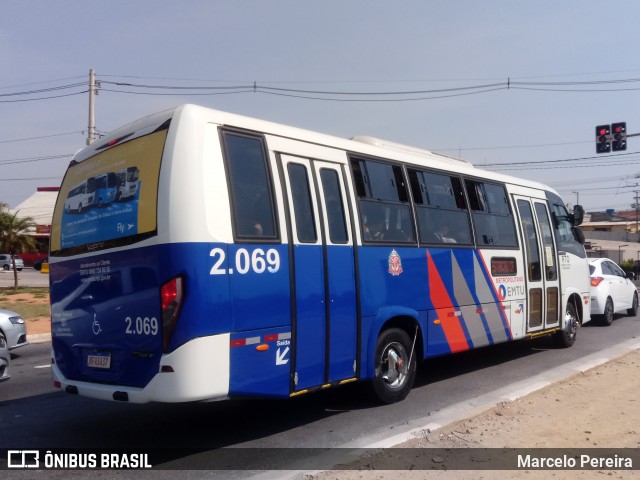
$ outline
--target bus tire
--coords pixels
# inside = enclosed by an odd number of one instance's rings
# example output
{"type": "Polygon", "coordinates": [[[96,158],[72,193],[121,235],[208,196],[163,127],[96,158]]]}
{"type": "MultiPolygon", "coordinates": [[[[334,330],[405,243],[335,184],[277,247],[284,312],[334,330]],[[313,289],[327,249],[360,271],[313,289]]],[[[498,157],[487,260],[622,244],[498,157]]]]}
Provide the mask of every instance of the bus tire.
{"type": "Polygon", "coordinates": [[[416,370],[416,363],[415,352],[408,367],[412,345],[409,335],[403,330],[395,328],[382,331],[378,338],[376,346],[374,362],[374,376],[372,382],[373,391],[380,401],[386,404],[398,402],[404,399],[412,388],[415,380],[416,370]]]}
{"type": "Polygon", "coordinates": [[[567,348],[572,346],[575,342],[579,325],[579,320],[575,308],[572,304],[568,304],[567,309],[564,329],[555,333],[555,339],[556,345],[562,348],[567,348]]]}

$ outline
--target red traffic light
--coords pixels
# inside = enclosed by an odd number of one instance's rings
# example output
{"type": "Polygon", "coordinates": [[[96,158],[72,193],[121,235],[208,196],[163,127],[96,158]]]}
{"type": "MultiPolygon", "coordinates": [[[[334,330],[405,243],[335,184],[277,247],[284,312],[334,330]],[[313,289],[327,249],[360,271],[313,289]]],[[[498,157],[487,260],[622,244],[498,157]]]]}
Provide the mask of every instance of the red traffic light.
{"type": "Polygon", "coordinates": [[[626,139],[627,135],[626,122],[619,122],[617,123],[612,123],[611,127],[613,134],[612,151],[621,151],[627,149],[627,144],[626,139]]]}
{"type": "Polygon", "coordinates": [[[609,153],[611,150],[611,125],[600,125],[595,127],[596,139],[596,153],[609,153]]]}

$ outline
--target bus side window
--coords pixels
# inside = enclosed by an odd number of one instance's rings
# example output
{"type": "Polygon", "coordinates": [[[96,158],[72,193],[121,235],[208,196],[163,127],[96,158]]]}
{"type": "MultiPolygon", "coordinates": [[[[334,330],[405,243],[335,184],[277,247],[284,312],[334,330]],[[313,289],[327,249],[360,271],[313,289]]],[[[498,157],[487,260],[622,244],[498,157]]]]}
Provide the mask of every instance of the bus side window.
{"type": "Polygon", "coordinates": [[[565,207],[560,197],[553,193],[547,191],[546,195],[549,201],[552,212],[551,213],[555,232],[559,250],[571,253],[581,258],[586,258],[586,253],[583,246],[576,237],[575,228],[565,207]]]}
{"type": "Polygon", "coordinates": [[[317,233],[315,223],[315,219],[307,170],[305,166],[301,164],[290,163],[287,167],[291,185],[291,191],[293,199],[293,207],[296,224],[296,231],[298,239],[301,243],[316,243],[317,239],[317,233]]]}
{"type": "Polygon", "coordinates": [[[356,189],[359,200],[362,233],[364,240],[370,242],[395,243],[415,243],[415,237],[407,189],[401,167],[383,162],[353,158],[351,161],[356,189]]]}
{"type": "Polygon", "coordinates": [[[325,169],[320,169],[320,176],[325,198],[329,229],[329,238],[333,244],[343,244],[348,242],[348,236],[343,202],[342,199],[338,174],[335,170],[325,169]]]}
{"type": "Polygon", "coordinates": [[[264,146],[261,138],[227,132],[223,132],[224,146],[236,237],[249,240],[262,239],[274,240],[278,237],[276,226],[270,180],[264,146]]]}
{"type": "Polygon", "coordinates": [[[541,272],[541,260],[539,250],[538,238],[535,230],[534,219],[530,203],[524,200],[518,200],[518,207],[523,227],[523,231],[525,246],[527,252],[528,264],[528,279],[531,281],[539,281],[542,279],[541,272]]]}
{"type": "Polygon", "coordinates": [[[483,246],[517,247],[517,240],[513,216],[510,209],[505,187],[502,185],[466,179],[465,181],[467,194],[474,224],[477,244],[483,246]]]}
{"type": "Polygon", "coordinates": [[[472,245],[472,239],[468,212],[460,178],[442,174],[409,169],[409,176],[418,222],[419,237],[421,243],[453,243],[465,245],[472,245]]]}

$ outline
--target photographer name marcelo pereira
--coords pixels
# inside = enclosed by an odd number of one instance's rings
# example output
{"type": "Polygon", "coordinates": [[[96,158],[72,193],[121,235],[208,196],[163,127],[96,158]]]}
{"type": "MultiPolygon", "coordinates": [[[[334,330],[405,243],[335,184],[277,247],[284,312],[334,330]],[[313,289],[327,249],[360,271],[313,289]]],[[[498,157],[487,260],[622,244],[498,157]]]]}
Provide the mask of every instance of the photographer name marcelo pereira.
{"type": "Polygon", "coordinates": [[[566,455],[546,457],[538,457],[530,455],[520,455],[518,457],[518,469],[525,469],[529,470],[540,469],[560,469],[564,470],[573,469],[634,469],[634,465],[633,458],[620,456],[616,454],[609,456],[593,456],[585,454],[581,454],[577,456],[566,455]]]}

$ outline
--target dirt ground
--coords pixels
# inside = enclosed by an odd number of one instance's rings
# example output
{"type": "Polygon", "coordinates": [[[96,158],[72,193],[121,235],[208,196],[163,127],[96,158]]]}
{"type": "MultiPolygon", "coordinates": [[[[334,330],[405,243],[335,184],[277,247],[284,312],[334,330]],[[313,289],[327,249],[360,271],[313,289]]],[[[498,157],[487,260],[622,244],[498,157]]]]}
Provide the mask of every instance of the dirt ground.
{"type": "MultiPolygon", "coordinates": [[[[640,448],[640,349],[617,359],[581,373],[512,402],[505,402],[482,414],[431,432],[423,431],[419,437],[396,446],[400,448],[574,448],[578,449],[609,448],[640,448]]],[[[385,470],[385,458],[392,459],[392,452],[373,458],[362,460],[360,464],[367,468],[375,464],[375,471],[328,471],[311,478],[318,480],[344,480],[348,479],[377,480],[417,479],[430,478],[447,480],[476,479],[594,479],[603,478],[626,479],[639,478],[639,465],[634,465],[635,470],[611,469],[587,470],[504,470],[500,471],[478,470],[435,471],[429,470],[410,471],[412,459],[406,459],[407,469],[403,471],[385,470]]]]}

